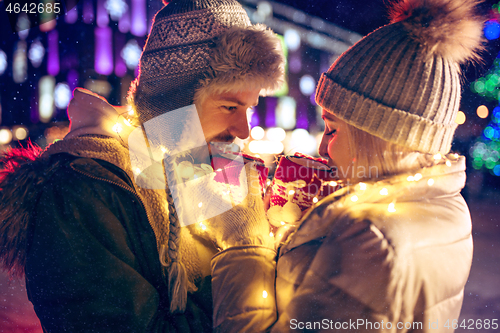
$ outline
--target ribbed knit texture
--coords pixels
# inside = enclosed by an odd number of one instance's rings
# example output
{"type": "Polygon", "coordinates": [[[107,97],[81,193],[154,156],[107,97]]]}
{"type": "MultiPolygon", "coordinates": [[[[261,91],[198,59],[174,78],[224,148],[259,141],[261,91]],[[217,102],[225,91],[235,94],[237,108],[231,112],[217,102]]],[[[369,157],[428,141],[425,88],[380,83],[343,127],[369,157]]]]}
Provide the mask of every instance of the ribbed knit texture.
{"type": "Polygon", "coordinates": [[[328,71],[321,76],[316,93],[316,100],[318,104],[349,124],[380,138],[416,151],[427,153],[447,153],[450,149],[454,132],[457,126],[455,119],[460,105],[460,90],[459,65],[446,59],[435,53],[430,53],[410,36],[403,23],[399,22],[385,26],[371,33],[357,43],[338,58],[328,71]]]}

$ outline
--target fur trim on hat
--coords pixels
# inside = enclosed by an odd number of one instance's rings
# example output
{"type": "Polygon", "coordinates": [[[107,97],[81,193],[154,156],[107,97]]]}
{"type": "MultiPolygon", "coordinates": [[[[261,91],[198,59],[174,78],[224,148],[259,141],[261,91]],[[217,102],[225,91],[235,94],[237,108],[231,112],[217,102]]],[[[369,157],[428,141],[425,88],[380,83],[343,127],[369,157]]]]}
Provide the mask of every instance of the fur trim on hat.
{"type": "Polygon", "coordinates": [[[468,60],[479,60],[478,52],[484,48],[482,44],[482,33],[484,21],[481,17],[475,14],[475,9],[478,3],[478,0],[404,0],[395,4],[390,11],[391,23],[401,22],[414,38],[432,54],[437,54],[446,59],[458,63],[463,63],[468,60]]]}
{"type": "Polygon", "coordinates": [[[259,89],[262,95],[267,95],[280,88],[284,80],[284,67],[285,61],[280,41],[275,33],[260,24],[245,28],[233,27],[214,40],[214,46],[211,51],[210,64],[212,70],[202,82],[195,95],[195,101],[201,102],[209,95],[221,93],[227,91],[237,91],[259,89]]]}

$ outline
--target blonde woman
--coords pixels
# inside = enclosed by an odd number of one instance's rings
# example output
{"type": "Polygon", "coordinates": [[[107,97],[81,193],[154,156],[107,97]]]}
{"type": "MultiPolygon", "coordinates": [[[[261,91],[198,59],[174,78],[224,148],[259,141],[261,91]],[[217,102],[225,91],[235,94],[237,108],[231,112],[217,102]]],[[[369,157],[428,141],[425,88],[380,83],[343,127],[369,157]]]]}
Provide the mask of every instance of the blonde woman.
{"type": "MultiPolygon", "coordinates": [[[[460,104],[460,64],[477,57],[476,51],[481,48],[482,20],[474,14],[475,1],[462,0],[407,0],[393,5],[391,23],[371,33],[345,52],[320,79],[316,96],[317,103],[322,107],[326,129],[319,149],[349,185],[316,204],[303,218],[299,227],[279,249],[279,256],[256,230],[266,222],[264,215],[253,214],[253,218],[243,221],[247,229],[218,225],[220,233],[235,234],[246,241],[229,243],[212,261],[212,286],[214,302],[214,324],[217,331],[226,332],[348,331],[427,332],[451,331],[456,327],[472,257],[471,221],[468,208],[460,193],[465,183],[465,162],[463,157],[449,153],[456,125],[454,121],[460,104]]],[[[234,217],[225,219],[234,224],[234,217]]]]}

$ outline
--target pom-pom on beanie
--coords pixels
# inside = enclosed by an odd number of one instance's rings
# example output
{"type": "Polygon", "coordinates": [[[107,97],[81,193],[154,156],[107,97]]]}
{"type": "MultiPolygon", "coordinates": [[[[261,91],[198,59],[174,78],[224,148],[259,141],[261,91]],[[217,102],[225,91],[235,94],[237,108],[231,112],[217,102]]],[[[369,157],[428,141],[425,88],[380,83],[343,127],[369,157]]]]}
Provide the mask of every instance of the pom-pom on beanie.
{"type": "Polygon", "coordinates": [[[460,64],[479,58],[477,53],[482,47],[482,30],[484,20],[475,14],[476,0],[402,0],[394,5],[391,11],[391,23],[372,32],[350,48],[337,59],[326,73],[321,76],[316,93],[316,103],[349,124],[384,140],[424,153],[449,153],[456,126],[455,119],[458,112],[461,94],[460,73],[460,64]]]}
{"type": "Polygon", "coordinates": [[[276,90],[283,83],[284,69],[284,59],[279,40],[275,34],[261,25],[252,25],[244,9],[236,0],[173,0],[156,14],[150,34],[141,56],[139,74],[129,90],[129,102],[136,110],[141,124],[161,114],[193,104],[195,95],[223,92],[224,90],[261,89],[264,93],[276,90]]]}

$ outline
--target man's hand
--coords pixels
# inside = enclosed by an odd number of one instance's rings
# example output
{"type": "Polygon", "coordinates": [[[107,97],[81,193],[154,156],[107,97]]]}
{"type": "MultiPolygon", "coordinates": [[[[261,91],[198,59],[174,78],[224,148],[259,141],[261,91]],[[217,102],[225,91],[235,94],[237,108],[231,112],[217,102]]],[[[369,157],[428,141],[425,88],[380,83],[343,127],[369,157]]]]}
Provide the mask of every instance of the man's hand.
{"type": "Polygon", "coordinates": [[[220,248],[225,249],[235,246],[254,245],[260,245],[271,248],[275,248],[273,244],[274,240],[269,234],[269,225],[264,208],[258,172],[255,167],[254,163],[247,163],[244,168],[247,179],[248,193],[244,200],[230,210],[223,213],[206,221],[207,231],[210,236],[220,248]]]}

